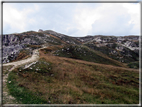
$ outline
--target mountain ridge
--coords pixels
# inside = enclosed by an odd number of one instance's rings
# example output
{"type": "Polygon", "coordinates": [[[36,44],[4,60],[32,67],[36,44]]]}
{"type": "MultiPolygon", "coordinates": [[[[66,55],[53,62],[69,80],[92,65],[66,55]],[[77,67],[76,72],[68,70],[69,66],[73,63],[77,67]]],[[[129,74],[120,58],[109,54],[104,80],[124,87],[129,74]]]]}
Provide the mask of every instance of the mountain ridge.
{"type": "Polygon", "coordinates": [[[111,36],[97,35],[93,35],[95,36],[90,35],[83,37],[73,37],[63,34],[56,32],[52,30],[47,30],[43,31],[41,28],[38,32],[34,31],[29,31],[21,33],[11,34],[4,35],[2,36],[2,40],[3,46],[2,44],[3,52],[3,63],[6,63],[15,60],[20,53],[21,50],[27,50],[28,53],[26,54],[30,54],[32,51],[34,49],[42,47],[42,45],[48,45],[46,46],[55,45],[68,45],[66,44],[75,45],[84,45],[96,51],[99,51],[105,54],[109,57],[118,61],[128,63],[129,61],[131,62],[138,61],[139,53],[139,36],[130,35],[128,36],[111,36]],[[130,60],[125,60],[128,59],[130,60]]]}

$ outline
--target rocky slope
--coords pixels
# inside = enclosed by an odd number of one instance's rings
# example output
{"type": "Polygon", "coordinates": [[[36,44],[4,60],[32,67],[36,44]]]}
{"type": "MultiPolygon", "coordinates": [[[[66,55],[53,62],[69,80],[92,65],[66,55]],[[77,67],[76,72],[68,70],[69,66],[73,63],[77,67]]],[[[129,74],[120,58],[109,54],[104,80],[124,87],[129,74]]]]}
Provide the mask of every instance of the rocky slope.
{"type": "Polygon", "coordinates": [[[138,61],[139,55],[139,39],[137,35],[136,37],[134,36],[130,38],[126,36],[127,37],[112,37],[112,40],[111,37],[107,38],[105,36],[105,40],[104,38],[101,42],[94,41],[96,42],[92,44],[91,43],[87,43],[86,45],[94,49],[102,52],[106,54],[110,57],[114,59],[118,60],[122,62],[126,62],[127,63],[131,61],[131,62],[134,61],[138,61]]]}
{"type": "Polygon", "coordinates": [[[112,58],[121,62],[130,63],[128,62],[138,61],[139,57],[139,36],[109,36],[98,35],[94,36],[78,37],[76,39],[82,42],[82,43],[90,48],[94,49],[95,50],[100,51],[105,54],[112,58]]]}
{"type": "Polygon", "coordinates": [[[126,63],[138,61],[139,57],[139,36],[133,36],[135,35],[129,36],[107,36],[99,35],[91,36],[91,35],[83,37],[72,37],[50,30],[46,30],[44,31],[40,29],[38,32],[32,31],[25,32],[17,34],[11,34],[3,35],[2,38],[2,51],[3,58],[2,62],[5,63],[10,62],[15,60],[19,54],[23,49],[28,51],[30,55],[31,53],[32,55],[32,50],[38,48],[42,47],[44,45],[48,46],[51,45],[68,45],[66,44],[73,45],[80,45],[82,44],[87,46],[90,48],[94,49],[95,51],[99,51],[113,59],[126,63]]]}
{"type": "Polygon", "coordinates": [[[131,36],[106,36],[100,35],[97,35],[93,36],[80,37],[76,37],[76,39],[84,43],[93,43],[91,44],[96,43],[98,47],[104,46],[108,44],[109,43],[114,43],[119,44],[130,49],[130,50],[134,50],[135,51],[139,50],[139,36],[133,36],[135,35],[131,36]]]}
{"type": "Polygon", "coordinates": [[[21,33],[17,34],[11,34],[3,35],[2,38],[2,45],[3,43],[2,48],[3,48],[2,52],[3,58],[2,62],[5,63],[7,63],[16,59],[16,58],[20,52],[20,50],[25,49],[28,51],[32,52],[32,50],[36,48],[40,48],[43,45],[53,45],[70,44],[79,44],[79,42],[71,37],[58,33],[57,33],[53,31],[48,30],[46,31],[39,30],[39,32],[31,31],[21,33]]]}

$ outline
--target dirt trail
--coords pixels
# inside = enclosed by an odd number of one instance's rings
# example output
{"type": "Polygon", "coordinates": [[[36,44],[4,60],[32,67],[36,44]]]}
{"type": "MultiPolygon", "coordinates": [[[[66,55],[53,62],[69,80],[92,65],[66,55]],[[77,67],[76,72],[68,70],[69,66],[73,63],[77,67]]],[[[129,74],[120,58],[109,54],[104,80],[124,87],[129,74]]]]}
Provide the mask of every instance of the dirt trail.
{"type": "Polygon", "coordinates": [[[7,84],[6,86],[8,76],[10,72],[21,65],[22,65],[26,64],[30,62],[37,61],[39,58],[39,50],[45,48],[45,47],[41,48],[38,49],[34,50],[33,49],[33,54],[30,58],[18,61],[4,64],[1,66],[8,66],[12,65],[12,68],[9,69],[8,74],[7,72],[4,76],[3,74],[3,103],[6,104],[16,104],[17,102],[16,103],[15,98],[8,94],[7,84]]]}
{"type": "Polygon", "coordinates": [[[17,66],[25,64],[31,62],[35,61],[39,58],[39,54],[38,49],[37,49],[33,51],[33,53],[32,57],[31,57],[27,59],[21,60],[16,62],[6,63],[8,64],[3,64],[3,66],[15,65],[8,71],[11,71],[17,67],[17,66]]]}

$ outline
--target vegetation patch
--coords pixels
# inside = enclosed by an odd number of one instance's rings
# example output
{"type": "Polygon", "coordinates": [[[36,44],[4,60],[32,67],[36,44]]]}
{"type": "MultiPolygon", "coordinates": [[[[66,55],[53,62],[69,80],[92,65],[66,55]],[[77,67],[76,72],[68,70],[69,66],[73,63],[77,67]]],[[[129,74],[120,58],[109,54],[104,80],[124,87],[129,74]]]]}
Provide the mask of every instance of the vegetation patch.
{"type": "MultiPolygon", "coordinates": [[[[28,65],[25,65],[21,67],[16,69],[12,72],[9,75],[7,85],[9,89],[11,95],[13,95],[17,100],[18,101],[23,103],[24,104],[36,104],[49,103],[46,100],[41,97],[41,92],[39,92],[35,89],[32,89],[32,85],[34,84],[35,85],[41,80],[42,80],[43,75],[44,76],[51,75],[51,63],[49,63],[45,62],[42,58],[41,60],[32,65],[27,68],[28,65]]],[[[46,77],[44,78],[43,79],[48,80],[46,77]]],[[[42,86],[41,88],[43,88],[42,86]]],[[[47,83],[48,85],[48,82],[47,83]]]]}
{"type": "Polygon", "coordinates": [[[16,58],[16,59],[12,61],[16,61],[28,58],[28,56],[29,58],[31,54],[30,50],[26,49],[22,49],[21,51],[20,49],[20,52],[16,58]]]}
{"type": "Polygon", "coordinates": [[[132,62],[128,64],[129,68],[133,68],[138,69],[139,67],[139,62],[132,62]]]}
{"type": "Polygon", "coordinates": [[[28,43],[27,47],[29,47],[34,50],[35,49],[41,48],[41,45],[29,45],[28,43]]]}
{"type": "Polygon", "coordinates": [[[83,60],[97,63],[108,64],[117,66],[121,66],[121,65],[107,58],[101,56],[101,53],[100,55],[90,49],[85,47],[86,46],[79,45],[81,46],[73,45],[69,45],[67,46],[66,46],[61,49],[56,50],[54,53],[54,55],[63,57],[67,57],[70,58],[83,60]]]}
{"type": "Polygon", "coordinates": [[[55,46],[50,46],[46,48],[39,50],[45,54],[47,54],[51,52],[55,51],[62,48],[64,46],[60,45],[53,45],[55,46]]]}
{"type": "Polygon", "coordinates": [[[119,47],[120,46],[114,43],[108,44],[105,46],[103,46],[97,47],[96,44],[92,43],[87,43],[89,44],[84,44],[90,48],[95,49],[93,50],[99,51],[107,55],[111,58],[117,60],[121,62],[127,63],[131,62],[138,61],[139,57],[138,53],[135,52],[130,50],[130,49],[124,47],[123,51],[120,51],[115,48],[119,47]]]}
{"type": "Polygon", "coordinates": [[[99,66],[94,64],[80,63],[74,60],[68,59],[70,58],[65,58],[54,56],[47,56],[45,55],[37,62],[27,68],[24,66],[14,70],[14,71],[9,74],[8,80],[7,84],[10,92],[15,98],[25,104],[49,104],[47,103],[54,104],[138,104],[139,102],[139,73],[137,72],[132,71],[128,70],[124,70],[120,68],[99,66]]]}

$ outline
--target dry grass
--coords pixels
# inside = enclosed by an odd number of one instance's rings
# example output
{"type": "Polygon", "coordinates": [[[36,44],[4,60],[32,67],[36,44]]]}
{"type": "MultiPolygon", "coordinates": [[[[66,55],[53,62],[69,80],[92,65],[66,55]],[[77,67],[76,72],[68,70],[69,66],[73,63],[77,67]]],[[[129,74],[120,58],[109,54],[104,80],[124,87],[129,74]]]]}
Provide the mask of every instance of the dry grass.
{"type": "Polygon", "coordinates": [[[99,51],[94,50],[84,45],[84,47],[85,47],[93,51],[98,55],[100,55],[105,58],[110,60],[118,64],[119,65],[121,65],[123,67],[128,67],[126,65],[120,62],[109,57],[105,54],[99,51]]]}
{"type": "MultiPolygon", "coordinates": [[[[18,87],[22,87],[28,90],[33,92],[34,94],[40,98],[44,99],[47,103],[60,104],[64,103],[65,104],[80,104],[95,103],[99,104],[102,103],[113,104],[111,103],[117,104],[121,104],[125,103],[132,104],[132,103],[137,104],[138,102],[138,93],[139,81],[138,83],[139,78],[137,70],[120,67],[113,66],[109,65],[101,64],[90,62],[68,58],[53,56],[49,53],[44,55],[44,51],[40,50],[40,59],[44,61],[52,64],[49,73],[38,73],[34,70],[27,71],[23,69],[20,73],[18,69],[13,72],[14,73],[19,75],[15,75],[16,81],[18,85],[18,87]]],[[[48,49],[54,50],[55,47],[49,47],[48,49]]],[[[48,70],[45,65],[44,71],[45,70],[49,71],[48,70]]],[[[40,65],[36,65],[37,67],[40,65]]]]}
{"type": "Polygon", "coordinates": [[[54,38],[60,41],[64,44],[65,44],[67,43],[63,41],[59,38],[50,34],[47,34],[54,38]]]}
{"type": "Polygon", "coordinates": [[[22,50],[18,55],[15,60],[11,61],[13,62],[21,60],[26,59],[30,57],[30,52],[27,50],[22,50]]]}

